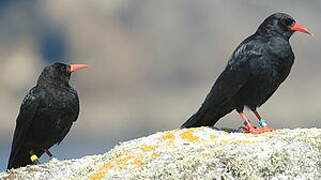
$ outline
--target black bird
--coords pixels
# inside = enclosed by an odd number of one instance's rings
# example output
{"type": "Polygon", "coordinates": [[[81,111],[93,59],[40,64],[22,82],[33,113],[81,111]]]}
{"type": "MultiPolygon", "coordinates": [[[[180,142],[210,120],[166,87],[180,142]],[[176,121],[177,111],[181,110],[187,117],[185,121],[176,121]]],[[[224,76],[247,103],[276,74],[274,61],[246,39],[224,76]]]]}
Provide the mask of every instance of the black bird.
{"type": "Polygon", "coordinates": [[[262,118],[256,110],[259,107],[268,100],[286,78],[289,74],[295,58],[290,45],[289,39],[295,31],[301,31],[313,35],[306,27],[297,23],[290,15],[283,13],[275,13],[265,19],[254,34],[245,39],[236,49],[230,58],[224,71],[220,74],[199,110],[186,121],[181,128],[186,128],[204,126],[212,126],[221,118],[235,109],[240,115],[244,121],[244,132],[254,133],[255,134],[272,130],[262,118]],[[252,125],[249,120],[243,112],[244,107],[248,107],[255,114],[259,121],[261,128],[257,128],[252,125]]]}
{"type": "Polygon", "coordinates": [[[46,67],[45,67],[38,79],[36,87],[35,85],[24,98],[16,121],[16,127],[14,133],[12,147],[7,169],[22,167],[31,164],[35,164],[37,157],[39,157],[45,152],[50,156],[52,156],[48,149],[55,144],[60,143],[69,131],[74,121],[76,121],[79,113],[79,101],[77,93],[69,84],[71,73],[80,69],[88,67],[87,65],[79,64],[73,64],[67,65],[63,63],[55,63],[46,67]]]}

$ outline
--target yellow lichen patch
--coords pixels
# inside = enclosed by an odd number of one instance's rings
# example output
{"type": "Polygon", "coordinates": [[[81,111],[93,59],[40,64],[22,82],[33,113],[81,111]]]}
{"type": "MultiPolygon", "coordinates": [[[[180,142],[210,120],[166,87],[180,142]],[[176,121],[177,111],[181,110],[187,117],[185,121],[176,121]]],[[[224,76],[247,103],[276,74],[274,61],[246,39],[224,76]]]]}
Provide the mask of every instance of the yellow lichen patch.
{"type": "Polygon", "coordinates": [[[195,128],[191,128],[184,131],[184,132],[180,134],[180,137],[185,140],[195,142],[200,140],[200,138],[194,135],[193,134],[194,130],[195,132],[195,128]]]}
{"type": "Polygon", "coordinates": [[[172,140],[170,140],[165,142],[167,143],[165,144],[169,145],[174,143],[176,141],[172,140]]]}
{"type": "Polygon", "coordinates": [[[276,133],[274,132],[276,131],[271,131],[273,132],[266,132],[258,135],[261,136],[268,137],[276,133]]]}
{"type": "Polygon", "coordinates": [[[245,134],[245,136],[249,138],[253,138],[257,137],[257,135],[251,134],[245,134]]]}
{"type": "Polygon", "coordinates": [[[97,172],[90,176],[90,179],[93,180],[99,180],[106,176],[107,174],[107,172],[105,171],[101,171],[97,172]]]}
{"type": "Polygon", "coordinates": [[[113,162],[109,162],[105,164],[98,169],[102,170],[106,170],[114,168],[114,163],[113,162]]]}
{"type": "Polygon", "coordinates": [[[131,164],[136,166],[137,167],[141,167],[143,164],[143,162],[141,158],[136,158],[136,160],[135,158],[133,162],[131,162],[131,164]]]}
{"type": "Polygon", "coordinates": [[[207,153],[202,153],[201,156],[203,157],[207,157],[211,154],[207,153]]]}
{"type": "Polygon", "coordinates": [[[224,134],[230,134],[232,132],[222,131],[224,134]]]}
{"type": "Polygon", "coordinates": [[[172,133],[168,132],[166,133],[161,137],[158,139],[163,140],[170,140],[175,139],[175,137],[172,133]]]}
{"type": "Polygon", "coordinates": [[[229,144],[234,141],[235,141],[235,138],[231,138],[229,139],[224,139],[220,140],[220,142],[222,145],[229,144]]]}
{"type": "Polygon", "coordinates": [[[177,146],[172,143],[170,144],[166,144],[164,147],[167,149],[172,148],[176,148],[177,146]]]}
{"type": "Polygon", "coordinates": [[[128,168],[128,165],[136,165],[134,166],[139,167],[143,165],[143,158],[144,158],[142,154],[137,154],[135,155],[129,155],[125,157],[120,157],[115,159],[116,163],[117,166],[114,168],[122,168],[120,169],[128,168]]]}
{"type": "Polygon", "coordinates": [[[90,179],[93,180],[97,180],[101,179],[105,176],[106,176],[108,170],[120,168],[120,169],[127,168],[127,165],[131,164],[137,166],[135,167],[139,167],[143,165],[142,157],[141,156],[137,156],[129,155],[124,157],[122,155],[118,157],[100,167],[98,172],[97,172],[90,176],[90,179]]]}
{"type": "Polygon", "coordinates": [[[244,144],[251,144],[256,143],[256,141],[246,140],[237,140],[234,142],[244,144]]]}
{"type": "Polygon", "coordinates": [[[220,142],[222,145],[229,144],[231,142],[228,140],[221,140],[220,142]]]}
{"type": "Polygon", "coordinates": [[[210,138],[211,141],[216,141],[218,138],[219,137],[215,135],[211,135],[210,138]]]}
{"type": "Polygon", "coordinates": [[[160,146],[157,145],[144,145],[140,147],[141,150],[145,152],[149,152],[153,150],[158,147],[160,146]]]}
{"type": "Polygon", "coordinates": [[[122,156],[120,156],[115,159],[118,163],[125,163],[129,160],[134,158],[134,156],[133,155],[129,155],[124,157],[122,156]]]}
{"type": "Polygon", "coordinates": [[[160,157],[160,154],[156,153],[154,153],[150,156],[154,159],[158,159],[156,158],[160,157]]]}

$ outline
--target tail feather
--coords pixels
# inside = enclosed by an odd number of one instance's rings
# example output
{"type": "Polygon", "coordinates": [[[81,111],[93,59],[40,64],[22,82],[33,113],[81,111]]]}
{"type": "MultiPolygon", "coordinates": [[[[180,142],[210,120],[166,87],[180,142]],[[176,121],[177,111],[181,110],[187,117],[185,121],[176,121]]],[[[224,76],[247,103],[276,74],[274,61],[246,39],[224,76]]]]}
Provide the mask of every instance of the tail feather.
{"type": "Polygon", "coordinates": [[[187,128],[196,127],[207,126],[211,127],[215,125],[218,121],[221,118],[235,109],[232,105],[233,104],[226,104],[223,106],[218,106],[209,108],[209,106],[206,106],[202,105],[202,107],[184,123],[181,127],[182,128],[187,128]]]}
{"type": "MultiPolygon", "coordinates": [[[[33,164],[33,163],[30,158],[31,154],[30,156],[31,147],[26,146],[22,146],[18,149],[12,149],[8,163],[7,169],[23,167],[29,165],[33,164]]],[[[39,157],[44,153],[41,151],[34,153],[39,157]]]]}
{"type": "Polygon", "coordinates": [[[203,126],[214,126],[214,125],[222,116],[223,115],[217,114],[213,114],[210,116],[204,112],[197,112],[188,119],[181,127],[182,128],[200,127],[203,126]]]}
{"type": "Polygon", "coordinates": [[[29,164],[32,164],[32,161],[30,159],[30,155],[29,153],[30,149],[28,147],[24,146],[23,146],[18,150],[12,149],[12,151],[9,159],[8,166],[7,168],[9,169],[13,168],[17,168],[25,166],[29,164]]]}

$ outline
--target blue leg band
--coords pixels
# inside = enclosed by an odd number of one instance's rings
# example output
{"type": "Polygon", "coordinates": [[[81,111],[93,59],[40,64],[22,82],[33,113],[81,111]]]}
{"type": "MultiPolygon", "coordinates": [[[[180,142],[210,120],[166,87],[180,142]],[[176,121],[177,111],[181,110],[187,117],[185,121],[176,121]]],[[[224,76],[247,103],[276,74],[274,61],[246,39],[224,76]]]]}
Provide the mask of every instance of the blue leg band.
{"type": "Polygon", "coordinates": [[[263,120],[259,120],[259,125],[262,126],[262,127],[267,125],[267,121],[262,119],[263,120]]]}

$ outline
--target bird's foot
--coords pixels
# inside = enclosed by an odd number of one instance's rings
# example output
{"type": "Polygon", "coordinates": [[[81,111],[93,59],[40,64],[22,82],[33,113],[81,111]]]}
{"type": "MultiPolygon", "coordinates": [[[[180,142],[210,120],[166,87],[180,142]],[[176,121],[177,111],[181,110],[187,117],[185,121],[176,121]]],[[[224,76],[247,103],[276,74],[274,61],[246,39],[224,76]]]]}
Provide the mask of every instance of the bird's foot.
{"type": "Polygon", "coordinates": [[[267,121],[262,119],[258,121],[260,122],[259,123],[261,127],[260,129],[259,127],[259,129],[261,133],[273,131],[275,129],[270,128],[267,124],[267,121]]]}
{"type": "Polygon", "coordinates": [[[269,132],[273,131],[274,129],[266,125],[260,128],[257,129],[260,131],[260,133],[269,132]]]}
{"type": "Polygon", "coordinates": [[[260,134],[261,133],[258,128],[257,128],[250,123],[245,123],[242,130],[241,131],[245,133],[258,134],[260,134]]]}

